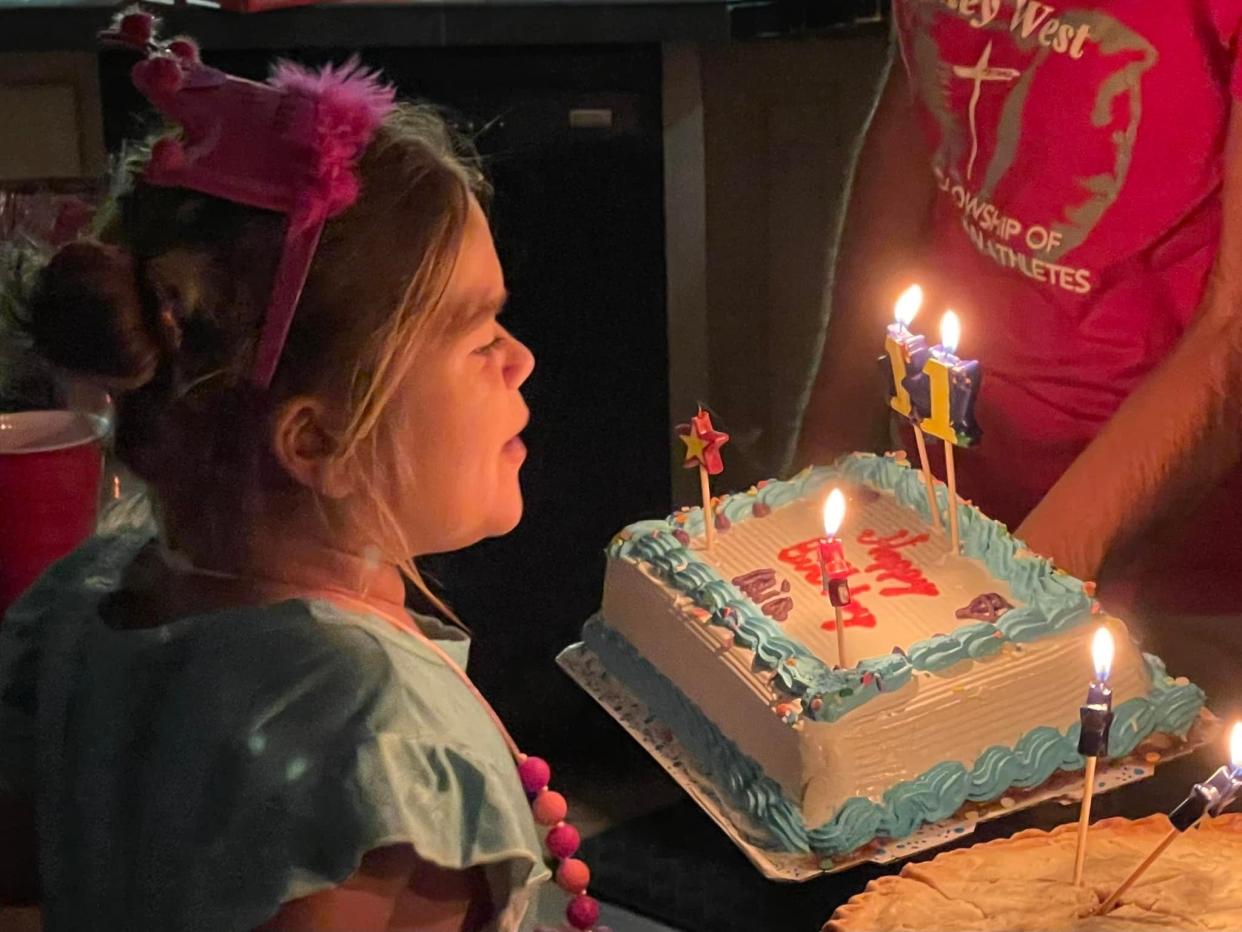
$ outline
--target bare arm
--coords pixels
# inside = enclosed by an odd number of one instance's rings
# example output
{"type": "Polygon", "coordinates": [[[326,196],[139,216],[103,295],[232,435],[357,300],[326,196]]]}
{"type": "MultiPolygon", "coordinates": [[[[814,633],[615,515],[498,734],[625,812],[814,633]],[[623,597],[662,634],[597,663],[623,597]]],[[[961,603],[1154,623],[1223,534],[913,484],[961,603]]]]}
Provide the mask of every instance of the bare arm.
{"type": "Polygon", "coordinates": [[[396,932],[403,929],[424,932],[464,932],[482,928],[492,915],[490,892],[482,868],[459,871],[446,870],[421,860],[410,845],[395,845],[367,852],[357,872],[338,887],[285,903],[278,914],[255,932],[396,932]]]}
{"type": "Polygon", "coordinates": [[[929,155],[901,61],[890,60],[885,81],[858,151],[830,289],[831,314],[819,370],[806,407],[794,467],[824,461],[849,450],[875,448],[883,441],[887,410],[880,397],[876,360],[882,351],[883,326],[891,320],[892,302],[914,274],[914,265],[926,237],[935,190],[929,155]]]}
{"type": "Polygon", "coordinates": [[[1242,104],[1234,103],[1226,146],[1223,191],[1223,224],[1217,259],[1206,292],[1195,319],[1172,354],[1129,396],[1108,424],[1064,474],[1016,532],[1029,545],[1081,578],[1095,579],[1110,550],[1123,549],[1151,523],[1198,500],[1238,463],[1242,450],[1239,392],[1242,388],[1242,104]]]}

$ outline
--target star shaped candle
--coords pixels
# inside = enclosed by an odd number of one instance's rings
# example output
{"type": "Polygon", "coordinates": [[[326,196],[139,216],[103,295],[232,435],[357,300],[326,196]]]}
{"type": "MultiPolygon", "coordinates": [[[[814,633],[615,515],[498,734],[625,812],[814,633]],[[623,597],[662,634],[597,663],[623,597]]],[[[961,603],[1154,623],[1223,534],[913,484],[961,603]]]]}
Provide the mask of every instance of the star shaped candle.
{"type": "Polygon", "coordinates": [[[694,433],[689,425],[682,425],[679,429],[687,431],[687,433],[679,434],[679,438],[686,447],[684,464],[685,468],[693,468],[700,465],[707,443],[694,433]]]}
{"type": "Polygon", "coordinates": [[[697,415],[691,420],[690,424],[679,427],[679,436],[686,448],[684,465],[687,469],[701,466],[706,469],[709,475],[718,475],[724,470],[721,449],[729,439],[729,434],[714,429],[710,414],[700,407],[697,415]]]}
{"type": "Polygon", "coordinates": [[[677,426],[677,435],[685,446],[684,468],[699,470],[704,524],[704,542],[709,551],[713,548],[715,537],[715,524],[714,503],[711,496],[709,477],[723,472],[721,449],[728,440],[728,434],[716,430],[712,423],[710,414],[700,406],[697,413],[688,424],[677,426]]]}

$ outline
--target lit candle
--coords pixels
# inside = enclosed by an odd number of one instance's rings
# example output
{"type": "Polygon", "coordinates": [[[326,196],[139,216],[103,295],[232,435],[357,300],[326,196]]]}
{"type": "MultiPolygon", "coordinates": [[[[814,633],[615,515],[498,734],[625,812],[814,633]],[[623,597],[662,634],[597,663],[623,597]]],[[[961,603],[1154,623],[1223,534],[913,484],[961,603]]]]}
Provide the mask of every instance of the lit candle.
{"type": "Polygon", "coordinates": [[[1112,705],[1112,689],[1108,686],[1115,649],[1113,637],[1107,627],[1102,627],[1097,630],[1092,643],[1092,654],[1096,677],[1089,689],[1086,703],[1080,709],[1081,730],[1078,745],[1079,753],[1089,758],[1107,755],[1109,732],[1113,720],[1112,705]]]}
{"type": "Polygon", "coordinates": [[[960,321],[952,310],[946,312],[941,322],[941,343],[930,349],[920,371],[906,376],[905,385],[914,410],[921,416],[920,425],[925,432],[953,445],[966,447],[977,443],[982,436],[974,417],[974,408],[981,380],[981,368],[978,360],[962,360],[956,355],[961,333],[960,321]]]}
{"type": "Polygon", "coordinates": [[[1230,764],[1220,767],[1206,782],[1194,785],[1189,796],[1170,813],[1170,819],[1177,831],[1185,831],[1205,815],[1214,816],[1220,815],[1233,801],[1242,787],[1242,723],[1235,723],[1230,736],[1230,764]]]}
{"type": "Polygon", "coordinates": [[[907,376],[920,372],[928,355],[926,340],[910,332],[909,327],[921,307],[924,297],[922,288],[916,284],[906,289],[899,297],[894,308],[894,323],[887,327],[885,341],[885,352],[888,365],[889,383],[889,404],[894,411],[912,424],[933,527],[941,528],[939,508],[936,500],[923,431],[918,422],[924,415],[915,413],[906,384],[907,376]]]}
{"type": "Polygon", "coordinates": [[[1165,837],[1139,865],[1105,901],[1097,911],[1097,915],[1104,915],[1114,907],[1120,898],[1150,867],[1177,837],[1198,823],[1204,817],[1220,815],[1233,801],[1242,787],[1242,723],[1235,723],[1230,733],[1230,764],[1219,768],[1206,782],[1195,785],[1188,797],[1171,812],[1169,817],[1173,827],[1165,837]]]}
{"type": "Polygon", "coordinates": [[[1108,628],[1102,627],[1097,630],[1092,643],[1092,655],[1095,672],[1095,678],[1089,689],[1086,702],[1080,709],[1080,732],[1077,751],[1085,757],[1084,779],[1073,880],[1075,885],[1081,885],[1085,860],[1088,828],[1093,795],[1096,769],[1098,758],[1107,754],[1109,734],[1113,719],[1112,704],[1112,693],[1109,682],[1114,654],[1114,640],[1108,628]]]}
{"type": "Polygon", "coordinates": [[[920,308],[924,297],[921,287],[916,284],[905,290],[897,300],[894,310],[895,321],[887,327],[884,346],[891,374],[889,403],[893,410],[903,417],[910,418],[912,413],[911,400],[904,383],[909,371],[918,372],[927,353],[925,338],[911,333],[909,327],[920,308]]]}
{"type": "Polygon", "coordinates": [[[957,315],[951,310],[946,312],[941,321],[941,343],[930,350],[920,372],[907,376],[905,382],[916,415],[923,418],[918,423],[924,431],[944,441],[946,476],[949,495],[949,518],[952,553],[958,554],[959,548],[956,481],[953,454],[954,445],[968,446],[978,442],[981,432],[974,420],[975,401],[981,380],[981,367],[977,360],[960,360],[955,354],[960,338],[961,328],[957,315]]]}
{"type": "Polygon", "coordinates": [[[824,536],[818,540],[818,553],[820,562],[822,591],[828,598],[834,609],[838,654],[838,665],[843,668],[847,666],[842,608],[850,604],[852,600],[848,582],[849,568],[841,541],[836,536],[844,520],[845,508],[845,497],[839,489],[833,489],[825,501],[823,512],[824,536]]]}

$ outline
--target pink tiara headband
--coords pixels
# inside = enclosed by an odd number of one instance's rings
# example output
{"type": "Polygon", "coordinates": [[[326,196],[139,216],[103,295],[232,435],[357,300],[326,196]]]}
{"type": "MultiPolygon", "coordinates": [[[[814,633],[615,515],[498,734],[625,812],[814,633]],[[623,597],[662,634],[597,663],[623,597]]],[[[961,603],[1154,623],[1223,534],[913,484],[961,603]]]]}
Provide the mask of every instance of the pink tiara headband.
{"type": "Polygon", "coordinates": [[[145,57],[132,68],[133,83],[161,113],[181,126],[181,135],[157,141],[142,177],[152,185],[186,188],[248,206],[287,214],[283,249],[263,322],[250,380],[259,388],[268,388],[276,371],[324,224],[355,203],[360,189],[354,166],[386,115],[394,108],[395,90],[355,60],[313,71],[290,62],[277,62],[266,84],[249,81],[204,65],[192,40],[179,37],[163,43],[156,38],[154,16],[133,10],[118,15],[101,39],[139,50],[145,57]]]}

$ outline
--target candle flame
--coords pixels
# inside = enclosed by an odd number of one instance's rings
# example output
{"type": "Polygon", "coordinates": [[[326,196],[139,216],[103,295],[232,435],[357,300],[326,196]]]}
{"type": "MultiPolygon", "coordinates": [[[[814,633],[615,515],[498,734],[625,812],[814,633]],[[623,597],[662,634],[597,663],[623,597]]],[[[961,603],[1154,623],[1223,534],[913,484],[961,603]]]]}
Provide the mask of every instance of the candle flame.
{"type": "Polygon", "coordinates": [[[955,312],[947,309],[940,322],[941,344],[947,352],[951,354],[955,352],[960,342],[961,330],[960,320],[955,312]]]}
{"type": "Polygon", "coordinates": [[[905,290],[899,297],[896,303],[894,313],[896,322],[904,329],[908,329],[921,307],[924,300],[924,293],[920,285],[914,284],[905,290]]]}
{"type": "Polygon", "coordinates": [[[1231,730],[1230,739],[1230,755],[1232,767],[1236,771],[1242,768],[1242,722],[1236,722],[1231,730]]]}
{"type": "Polygon", "coordinates": [[[1098,683],[1104,683],[1108,681],[1114,656],[1114,640],[1107,627],[1100,627],[1095,634],[1092,644],[1092,655],[1098,683]]]}
{"type": "Polygon", "coordinates": [[[825,535],[829,538],[835,537],[843,522],[845,511],[845,498],[840,489],[833,489],[828,496],[823,507],[823,519],[825,535]]]}

